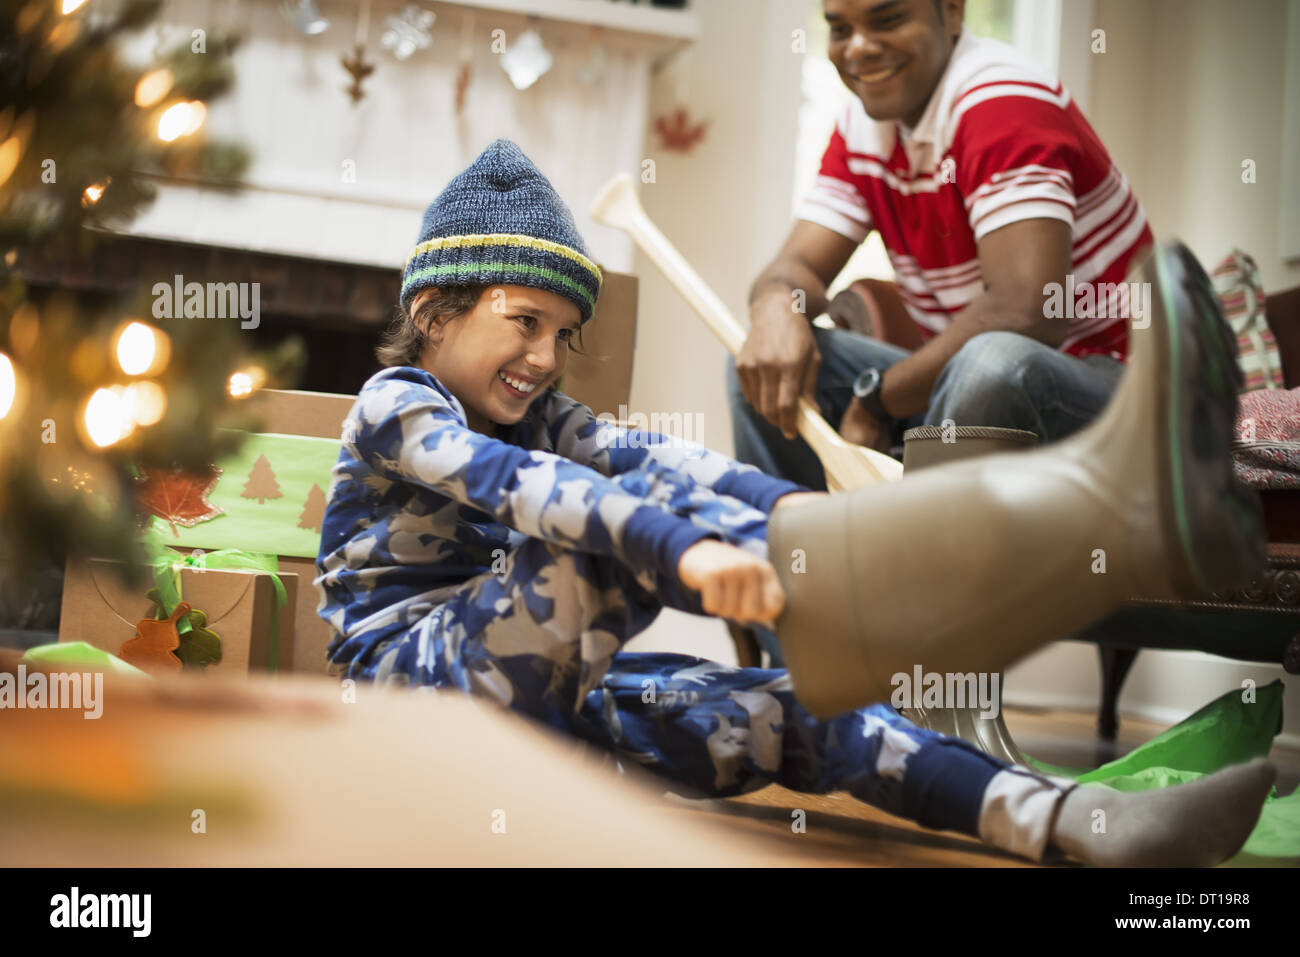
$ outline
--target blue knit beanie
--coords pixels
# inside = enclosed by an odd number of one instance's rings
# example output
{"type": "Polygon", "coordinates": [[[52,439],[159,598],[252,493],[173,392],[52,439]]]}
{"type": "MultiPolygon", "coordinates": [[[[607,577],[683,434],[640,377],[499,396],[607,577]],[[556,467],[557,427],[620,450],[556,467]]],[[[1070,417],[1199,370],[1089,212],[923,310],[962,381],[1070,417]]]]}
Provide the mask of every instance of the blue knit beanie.
{"type": "Polygon", "coordinates": [[[579,308],[582,323],[590,319],[602,280],[601,271],[589,257],[571,213],[554,188],[514,142],[498,138],[470,166],[454,178],[425,211],[418,241],[405,263],[400,300],[407,310],[418,291],[433,287],[504,284],[527,286],[547,290],[569,299],[579,308]]]}

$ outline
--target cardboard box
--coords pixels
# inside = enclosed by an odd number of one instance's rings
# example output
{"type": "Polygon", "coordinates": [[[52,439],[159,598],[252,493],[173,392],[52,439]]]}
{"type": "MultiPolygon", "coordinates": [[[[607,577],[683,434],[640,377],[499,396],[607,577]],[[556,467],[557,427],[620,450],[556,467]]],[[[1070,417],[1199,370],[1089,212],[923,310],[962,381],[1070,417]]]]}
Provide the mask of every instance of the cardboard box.
{"type": "MultiPolygon", "coordinates": [[[[254,670],[270,670],[271,623],[276,612],[274,586],[269,574],[247,571],[186,568],[179,570],[182,601],[206,613],[206,627],[220,635],[223,658],[202,670],[227,674],[245,674],[254,670]]],[[[72,556],[66,566],[59,641],[83,641],[116,655],[123,643],[136,635],[136,623],[153,615],[156,607],[145,597],[149,584],[130,590],[119,578],[116,562],[72,556]]],[[[278,671],[292,671],[295,646],[295,616],[299,583],[297,574],[281,571],[279,576],[285,588],[287,601],[279,613],[279,644],[278,671]]]]}

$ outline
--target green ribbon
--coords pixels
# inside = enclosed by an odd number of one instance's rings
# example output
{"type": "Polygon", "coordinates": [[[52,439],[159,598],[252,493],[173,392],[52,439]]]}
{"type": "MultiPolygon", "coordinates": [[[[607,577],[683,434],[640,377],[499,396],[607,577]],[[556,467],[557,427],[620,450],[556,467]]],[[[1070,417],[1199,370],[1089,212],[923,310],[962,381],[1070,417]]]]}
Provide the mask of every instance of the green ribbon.
{"type": "MultiPolygon", "coordinates": [[[[271,638],[268,671],[274,673],[278,671],[280,613],[287,601],[286,590],[278,574],[278,560],[274,554],[251,553],[231,548],[207,552],[200,551],[184,554],[163,545],[157,539],[156,534],[146,536],[144,543],[148,556],[147,562],[152,568],[161,619],[169,618],[181,600],[179,568],[187,567],[203,570],[245,570],[269,574],[275,591],[275,610],[271,622],[271,638]]],[[[178,622],[178,634],[186,634],[192,629],[186,616],[178,622]]]]}

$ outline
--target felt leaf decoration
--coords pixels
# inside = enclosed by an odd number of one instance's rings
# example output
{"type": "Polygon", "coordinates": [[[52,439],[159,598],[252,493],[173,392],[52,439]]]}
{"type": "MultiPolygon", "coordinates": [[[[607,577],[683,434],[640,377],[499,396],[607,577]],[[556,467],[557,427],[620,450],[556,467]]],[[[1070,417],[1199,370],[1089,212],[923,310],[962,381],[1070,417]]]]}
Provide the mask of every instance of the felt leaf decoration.
{"type": "Polygon", "coordinates": [[[190,528],[199,523],[224,514],[224,509],[214,506],[206,500],[220,478],[221,468],[211,467],[201,476],[177,470],[145,468],[136,491],[138,504],[142,510],[169,522],[173,535],[179,537],[176,524],[190,528]]]}
{"type": "Polygon", "coordinates": [[[206,628],[206,613],[197,609],[192,609],[187,616],[192,629],[180,639],[180,643],[176,653],[186,667],[203,667],[220,662],[222,655],[222,646],[220,636],[206,628]]]}
{"type": "Polygon", "coordinates": [[[687,110],[682,106],[672,113],[658,117],[653,124],[663,149],[685,152],[689,152],[691,148],[703,138],[709,125],[709,120],[693,124],[687,110]]]}
{"type": "Polygon", "coordinates": [[[181,660],[172,653],[180,645],[177,630],[177,621],[192,610],[186,602],[180,602],[167,620],[143,619],[137,623],[136,635],[123,643],[118,652],[118,657],[130,664],[149,672],[182,670],[181,660]]]}

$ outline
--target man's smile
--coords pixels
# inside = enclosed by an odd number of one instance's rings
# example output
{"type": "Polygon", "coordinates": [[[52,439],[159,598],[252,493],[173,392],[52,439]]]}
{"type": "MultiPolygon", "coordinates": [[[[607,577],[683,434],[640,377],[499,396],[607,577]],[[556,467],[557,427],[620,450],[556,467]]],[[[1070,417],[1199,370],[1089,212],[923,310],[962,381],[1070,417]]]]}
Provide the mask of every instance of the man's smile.
{"type": "Polygon", "coordinates": [[[866,72],[849,75],[855,82],[869,86],[882,84],[900,73],[906,64],[902,63],[890,67],[886,67],[870,72],[866,72]]]}

